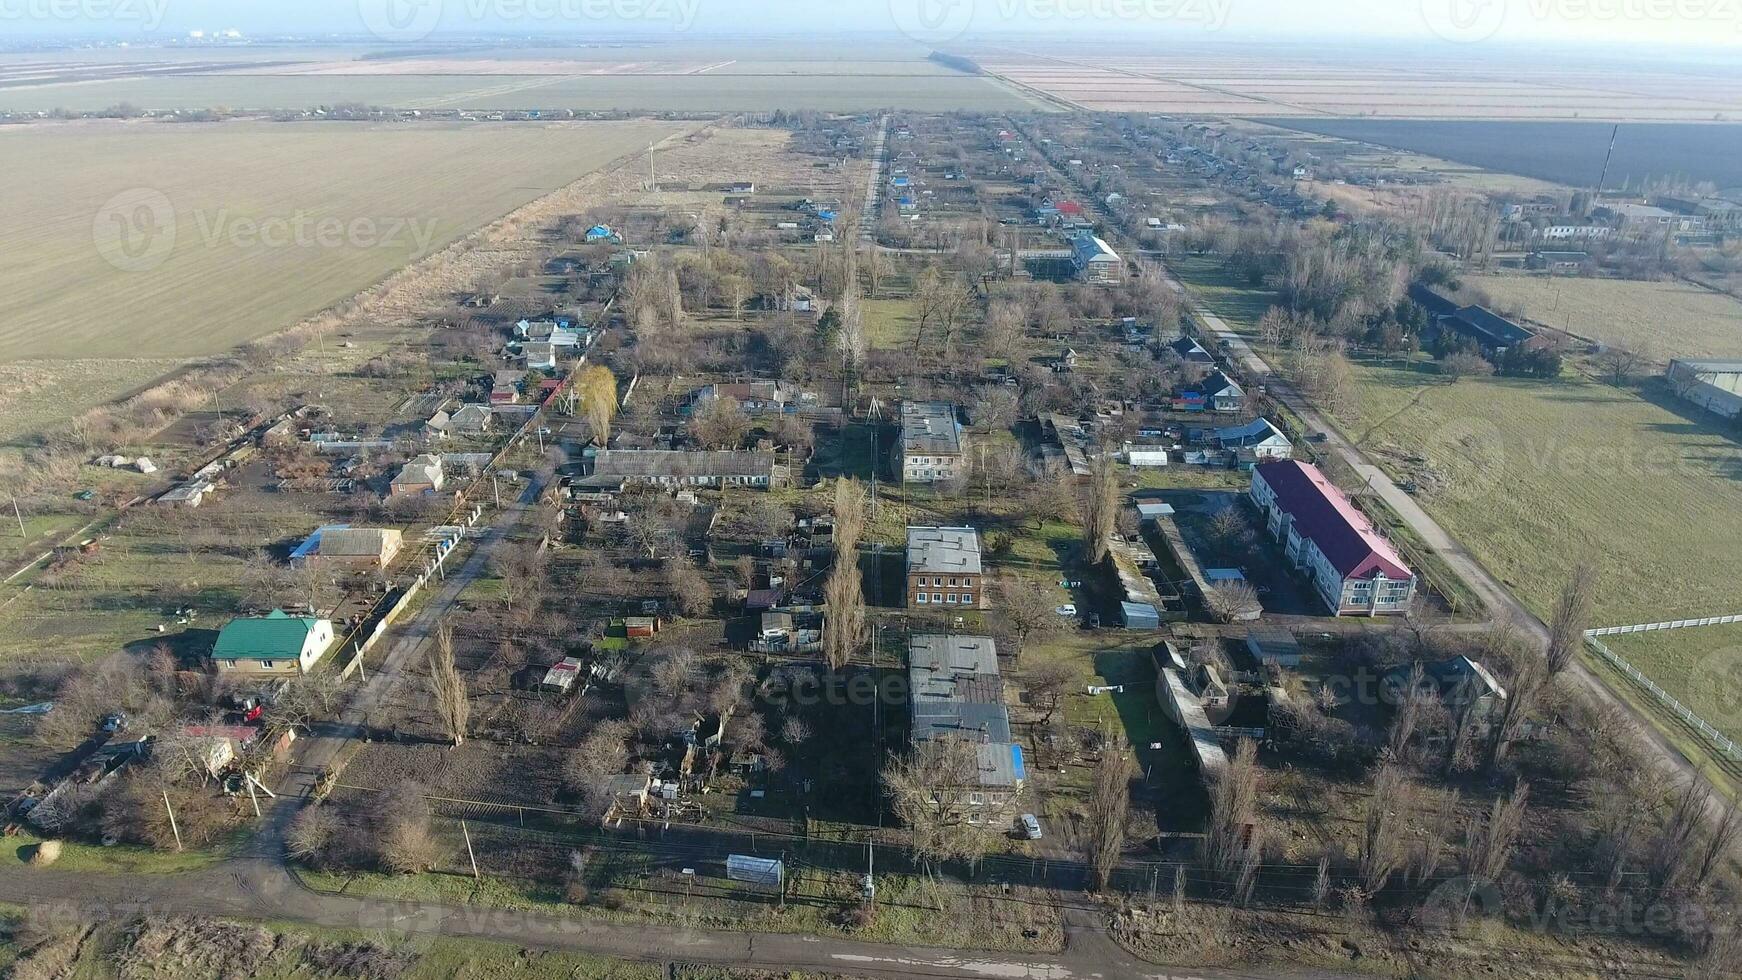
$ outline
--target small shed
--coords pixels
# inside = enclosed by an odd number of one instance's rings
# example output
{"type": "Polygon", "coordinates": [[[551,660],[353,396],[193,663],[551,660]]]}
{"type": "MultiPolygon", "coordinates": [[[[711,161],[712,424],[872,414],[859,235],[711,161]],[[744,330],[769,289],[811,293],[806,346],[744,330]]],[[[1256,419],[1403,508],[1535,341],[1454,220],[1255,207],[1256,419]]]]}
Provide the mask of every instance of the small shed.
{"type": "Polygon", "coordinates": [[[658,633],[660,624],[658,617],[629,617],[624,620],[626,636],[630,638],[651,638],[658,633]]]}
{"type": "Polygon", "coordinates": [[[1298,667],[1302,658],[1302,650],[1294,634],[1287,629],[1273,627],[1269,628],[1255,628],[1248,631],[1246,639],[1247,648],[1260,663],[1292,668],[1298,667]]]}
{"type": "Polygon", "coordinates": [[[1153,604],[1126,601],[1121,603],[1121,619],[1125,628],[1136,630],[1155,630],[1160,628],[1161,622],[1159,613],[1153,604]]]}
{"type": "Polygon", "coordinates": [[[540,688],[567,694],[575,687],[581,674],[581,663],[577,658],[567,657],[548,669],[541,682],[540,688]]]}

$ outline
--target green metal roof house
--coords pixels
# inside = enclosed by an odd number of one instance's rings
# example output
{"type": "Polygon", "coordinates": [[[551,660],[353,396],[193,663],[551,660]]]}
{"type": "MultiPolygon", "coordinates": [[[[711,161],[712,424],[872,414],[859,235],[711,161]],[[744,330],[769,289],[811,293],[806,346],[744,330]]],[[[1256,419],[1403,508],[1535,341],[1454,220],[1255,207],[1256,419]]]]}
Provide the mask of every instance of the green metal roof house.
{"type": "Polygon", "coordinates": [[[233,619],[222,628],[212,653],[214,665],[220,674],[230,673],[279,675],[307,672],[322,656],[334,638],[332,624],[327,619],[291,616],[280,609],[263,616],[233,619]]]}

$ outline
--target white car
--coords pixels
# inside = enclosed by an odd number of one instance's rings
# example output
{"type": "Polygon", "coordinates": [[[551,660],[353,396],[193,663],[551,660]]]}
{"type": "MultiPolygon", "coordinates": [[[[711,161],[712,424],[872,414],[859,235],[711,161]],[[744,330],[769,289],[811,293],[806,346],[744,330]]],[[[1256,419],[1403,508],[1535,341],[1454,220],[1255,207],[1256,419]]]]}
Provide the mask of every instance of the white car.
{"type": "Polygon", "coordinates": [[[1030,813],[1021,815],[1018,820],[1020,832],[1025,839],[1032,840],[1042,839],[1043,835],[1040,823],[1034,814],[1030,813]]]}
{"type": "Polygon", "coordinates": [[[1062,617],[1073,617],[1077,615],[1077,609],[1074,604],[1064,604],[1059,606],[1055,609],[1055,613],[1062,617]]]}

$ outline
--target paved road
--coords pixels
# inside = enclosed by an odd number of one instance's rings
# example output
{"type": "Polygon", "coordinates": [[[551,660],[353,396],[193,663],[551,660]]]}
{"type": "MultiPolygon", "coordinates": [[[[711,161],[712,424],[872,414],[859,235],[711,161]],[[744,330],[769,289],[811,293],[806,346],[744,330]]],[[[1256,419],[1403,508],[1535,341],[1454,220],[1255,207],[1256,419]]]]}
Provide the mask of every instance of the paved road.
{"type": "Polygon", "coordinates": [[[502,941],[530,948],[581,951],[632,961],[699,963],[774,971],[813,971],[875,977],[929,977],[950,980],[1081,980],[1120,978],[1238,980],[1272,977],[1324,980],[1352,975],[1313,971],[1166,968],[1138,961],[1109,938],[1098,914],[1082,913],[1067,920],[1065,952],[1053,956],[876,944],[803,935],[732,932],[592,921],[578,917],[425,902],[393,901],[318,893],[304,887],[273,860],[240,859],[209,870],[179,875],[115,875],[22,868],[0,872],[0,891],[11,901],[78,908],[93,916],[190,914],[362,930],[416,941],[442,936],[502,941]]]}

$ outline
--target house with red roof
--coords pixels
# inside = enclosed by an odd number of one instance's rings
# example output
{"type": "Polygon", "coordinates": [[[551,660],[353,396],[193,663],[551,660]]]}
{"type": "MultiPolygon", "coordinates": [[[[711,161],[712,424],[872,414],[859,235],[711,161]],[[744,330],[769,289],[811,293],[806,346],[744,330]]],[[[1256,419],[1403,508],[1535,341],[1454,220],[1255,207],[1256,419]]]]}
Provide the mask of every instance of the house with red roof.
{"type": "Polygon", "coordinates": [[[1287,557],[1308,576],[1321,598],[1337,615],[1373,615],[1406,613],[1411,604],[1418,579],[1389,541],[1379,534],[1351,500],[1314,465],[1293,460],[1279,460],[1257,464],[1253,469],[1250,496],[1265,517],[1268,530],[1283,545],[1287,557]]]}

